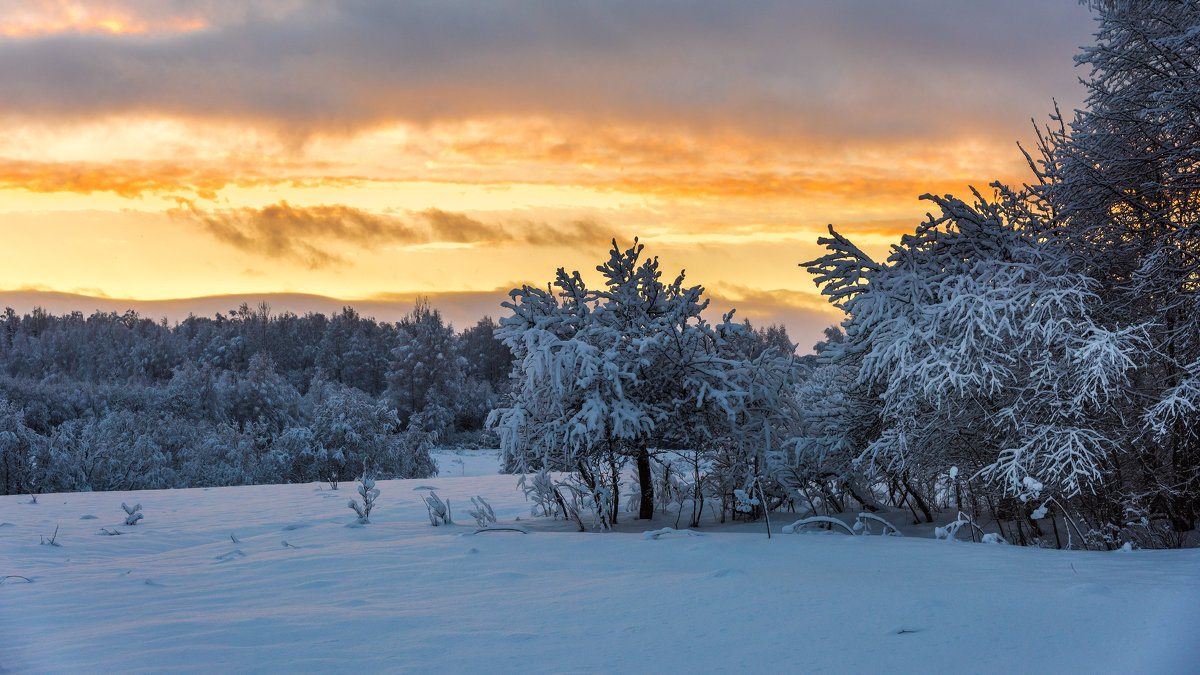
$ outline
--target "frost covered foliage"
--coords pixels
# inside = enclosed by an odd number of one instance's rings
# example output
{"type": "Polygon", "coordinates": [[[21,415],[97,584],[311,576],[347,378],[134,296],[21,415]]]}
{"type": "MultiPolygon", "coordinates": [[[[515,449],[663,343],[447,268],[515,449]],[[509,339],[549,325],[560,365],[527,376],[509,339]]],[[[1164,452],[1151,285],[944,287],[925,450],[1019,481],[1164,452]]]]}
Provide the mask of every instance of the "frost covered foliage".
{"type": "MultiPolygon", "coordinates": [[[[8,309],[0,317],[0,399],[5,400],[0,428],[10,431],[0,441],[0,492],[143,489],[317,480],[317,464],[354,453],[370,440],[328,431],[332,421],[320,404],[335,393],[351,401],[350,417],[375,417],[395,408],[386,393],[389,372],[402,373],[408,360],[396,348],[417,341],[419,320],[387,324],[364,318],[349,308],[336,315],[271,315],[267,306],[245,307],[211,318],[192,317],[172,327],[132,313],[52,316],[38,308],[23,317],[8,309]]],[[[441,339],[420,350],[421,362],[454,363],[456,375],[417,378],[408,390],[415,398],[433,402],[389,420],[383,461],[396,476],[429,475],[432,465],[419,448],[429,446],[429,432],[445,432],[444,442],[480,443],[484,416],[506,390],[510,352],[492,333],[496,325],[487,318],[457,336],[426,303],[418,303],[414,316],[437,316],[441,339]]],[[[338,473],[342,478],[358,475],[363,465],[357,460],[338,473]]]]}
{"type": "Polygon", "coordinates": [[[1104,285],[1105,312],[1102,321],[1111,330],[1141,329],[1149,335],[1149,346],[1135,355],[1132,388],[1139,394],[1112,409],[1113,434],[1124,447],[1139,448],[1136,458],[1119,465],[1120,480],[1109,482],[1092,508],[1111,524],[1125,517],[1120,508],[1106,509],[1104,503],[1135,502],[1145,515],[1165,517],[1176,531],[1200,526],[1200,432],[1195,418],[1200,399],[1200,116],[1196,113],[1200,79],[1200,7],[1196,2],[1094,0],[1088,3],[1098,16],[1097,42],[1075,59],[1089,70],[1087,107],[1043,134],[1036,167],[1041,183],[1034,191],[1057,215],[1055,234],[1068,245],[1075,263],[1104,285]]]}
{"type": "Polygon", "coordinates": [[[700,316],[708,303],[700,286],[686,286],[681,272],[671,284],[663,281],[657,258],[642,258],[643,246],[636,241],[624,251],[614,242],[607,262],[597,267],[604,280],[604,288],[589,289],[578,272],[568,273],[561,268],[547,289],[525,286],[510,293],[511,301],[504,304],[513,314],[501,319],[498,334],[517,358],[511,406],[493,411],[489,421],[498,429],[510,470],[546,468],[575,474],[573,493],[588,495],[595,513],[605,522],[615,522],[619,510],[622,469],[632,459],[637,470],[638,518],[651,518],[655,504],[651,457],[671,448],[711,450],[755,426],[747,405],[765,379],[761,371],[775,352],[766,349],[752,362],[732,347],[730,337],[744,329],[726,318],[720,326],[711,326],[700,316]]]}
{"type": "Polygon", "coordinates": [[[436,493],[431,491],[428,496],[423,497],[427,507],[427,512],[432,526],[449,525],[453,523],[452,518],[452,514],[450,508],[449,499],[444,501],[439,498],[436,493]]]}
{"type": "Polygon", "coordinates": [[[140,503],[139,503],[131,507],[122,501],[121,508],[126,514],[124,525],[131,526],[135,525],[145,517],[141,512],[142,507],[140,503]]]}
{"type": "Polygon", "coordinates": [[[46,440],[27,426],[21,409],[0,395],[0,483],[4,488],[3,494],[15,494],[26,491],[26,485],[35,481],[38,474],[38,458],[46,444],[46,440]]]}
{"type": "Polygon", "coordinates": [[[369,517],[380,492],[375,486],[375,479],[368,475],[363,475],[359,480],[359,484],[357,490],[361,500],[361,504],[353,499],[348,501],[348,507],[357,513],[357,524],[369,524],[369,517]]]}
{"type": "Polygon", "coordinates": [[[323,480],[335,489],[340,480],[365,472],[388,478],[414,478],[432,476],[437,469],[429,453],[436,440],[436,434],[422,430],[422,421],[419,415],[410,419],[407,429],[402,432],[395,411],[354,389],[330,386],[314,409],[307,426],[290,428],[281,436],[272,461],[288,467],[290,477],[298,481],[323,480]]]}
{"type": "Polygon", "coordinates": [[[1111,331],[1092,318],[1099,301],[1096,281],[1071,268],[1062,247],[1038,237],[1036,216],[1009,194],[997,202],[980,199],[973,206],[954,199],[929,197],[943,212],[903,239],[885,263],[876,263],[835,232],[820,241],[831,253],[809,265],[826,293],[849,314],[845,325],[849,340],[830,352],[831,361],[850,358],[856,362],[859,381],[880,398],[879,427],[857,459],[868,470],[923,477],[962,463],[1011,494],[1020,495],[1023,478],[1033,476],[1066,496],[1075,496],[1098,480],[1114,441],[1091,419],[1091,410],[1106,404],[1127,385],[1134,354],[1145,346],[1144,335],[1138,330],[1111,331]],[[852,286],[845,282],[850,276],[860,280],[852,286]]]}
{"type": "Polygon", "coordinates": [[[1034,509],[1052,499],[1085,520],[1091,530],[1119,532],[1135,526],[1134,516],[1169,520],[1178,531],[1196,528],[1200,514],[1200,439],[1193,417],[1200,402],[1200,164],[1195,92],[1200,91],[1200,6],[1190,2],[1089,2],[1098,15],[1097,43],[1076,59],[1090,68],[1088,108],[1040,135],[1040,159],[1029,158],[1039,183],[1014,192],[997,183],[990,199],[976,192],[972,201],[925,195],[940,211],[893,247],[887,260],[875,261],[830,226],[826,255],[806,264],[827,298],[846,313],[843,330],[818,346],[820,364],[797,391],[799,433],[778,464],[790,484],[840,510],[846,493],[865,505],[880,498],[921,511],[927,521],[951,502],[976,513],[985,506],[997,520],[1011,520],[1022,543],[1034,509]]]}

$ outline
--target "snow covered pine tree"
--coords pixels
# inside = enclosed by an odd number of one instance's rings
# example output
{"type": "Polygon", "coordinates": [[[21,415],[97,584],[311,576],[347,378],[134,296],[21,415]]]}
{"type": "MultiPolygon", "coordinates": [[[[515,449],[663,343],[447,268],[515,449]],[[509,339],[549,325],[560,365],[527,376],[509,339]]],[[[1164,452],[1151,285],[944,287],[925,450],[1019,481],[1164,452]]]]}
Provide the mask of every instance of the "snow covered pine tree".
{"type": "Polygon", "coordinates": [[[503,450],[516,466],[574,472],[593,491],[597,509],[605,509],[614,520],[618,510],[621,469],[630,457],[635,461],[640,489],[639,519],[653,518],[654,494],[650,461],[652,449],[671,444],[671,433],[678,432],[679,410],[712,407],[728,418],[735,416],[744,395],[731,381],[732,362],[719,355],[720,336],[700,315],[708,303],[700,286],[685,287],[682,271],[671,285],[662,282],[657,258],[642,260],[643,246],[635,239],[632,248],[621,250],[614,239],[609,261],[597,267],[606,282],[603,290],[588,289],[577,271],[569,274],[561,267],[548,290],[525,286],[510,293],[513,302],[502,303],[514,313],[501,319],[498,334],[515,354],[517,375],[510,407],[494,410],[488,420],[500,432],[503,450]]]}

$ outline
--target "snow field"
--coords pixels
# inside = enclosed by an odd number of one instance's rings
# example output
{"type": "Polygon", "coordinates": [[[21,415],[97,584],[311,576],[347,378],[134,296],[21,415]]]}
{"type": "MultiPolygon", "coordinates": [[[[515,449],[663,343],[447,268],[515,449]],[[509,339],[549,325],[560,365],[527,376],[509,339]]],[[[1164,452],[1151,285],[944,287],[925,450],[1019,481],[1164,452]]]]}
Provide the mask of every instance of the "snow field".
{"type": "Polygon", "coordinates": [[[0,497],[0,575],[25,575],[0,582],[0,670],[7,672],[223,671],[510,672],[1196,672],[1200,657],[1200,551],[1070,552],[904,538],[812,534],[764,536],[760,530],[705,528],[701,537],[669,534],[646,540],[640,531],[669,526],[673,518],[648,523],[627,520],[615,534],[576,533],[569,524],[532,518],[512,476],[494,475],[494,455],[465,452],[461,467],[440,454],[441,478],[378,482],[381,494],[370,525],[352,528],[354,483],[343,483],[337,491],[315,484],[130,492],[41,495],[36,505],[26,497],[0,497]],[[532,533],[477,533],[467,511],[475,494],[489,499],[502,525],[519,521],[532,533]],[[450,499],[455,525],[431,528],[422,500],[428,486],[450,499]],[[146,518],[134,527],[124,526],[120,502],[141,503],[146,518]],[[38,544],[59,525],[58,547],[38,544]],[[107,537],[100,527],[124,533],[107,537]]]}

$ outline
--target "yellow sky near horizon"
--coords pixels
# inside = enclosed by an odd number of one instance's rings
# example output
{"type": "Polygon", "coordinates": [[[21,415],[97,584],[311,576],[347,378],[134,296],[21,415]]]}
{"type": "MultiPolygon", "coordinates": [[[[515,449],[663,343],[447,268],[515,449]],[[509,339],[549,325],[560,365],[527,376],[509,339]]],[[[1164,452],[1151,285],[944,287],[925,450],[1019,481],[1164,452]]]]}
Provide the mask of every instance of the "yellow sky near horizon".
{"type": "MultiPolygon", "coordinates": [[[[1011,99],[1022,83],[1006,80],[1038,56],[975,74],[1003,91],[979,89],[962,63],[943,64],[918,35],[820,2],[812,5],[834,31],[878,31],[880,57],[909,53],[909,61],[885,64],[849,51],[824,74],[781,66],[825,51],[799,52],[778,25],[787,21],[819,43],[823,28],[787,4],[766,3],[762,8],[673,14],[671,7],[615,6],[602,10],[525,9],[541,31],[522,38],[519,17],[493,30],[482,16],[473,26],[469,7],[349,8],[297,2],[251,7],[217,1],[199,9],[127,0],[80,3],[58,1],[0,7],[0,65],[0,87],[13,93],[0,108],[0,220],[5,262],[0,268],[0,290],[34,289],[145,300],[245,293],[306,293],[354,300],[417,293],[490,292],[521,283],[545,283],[559,266],[588,272],[605,259],[611,237],[625,245],[637,235],[668,272],[682,268],[726,302],[745,301],[757,320],[795,325],[799,307],[806,322],[835,320],[799,263],[821,254],[816,242],[830,222],[874,256],[921,220],[929,205],[916,199],[925,192],[966,196],[968,185],[1023,181],[1028,174],[1016,145],[1022,118],[1001,126],[990,102],[1002,100],[1026,119],[1050,108],[1027,110],[1011,99]],[[416,28],[390,42],[371,33],[374,25],[420,24],[443,40],[427,45],[416,28]],[[714,60],[705,42],[727,28],[729,58],[714,60]],[[587,75],[563,77],[554,58],[587,75]],[[490,60],[516,71],[512,78],[491,72],[490,60]],[[681,56],[660,62],[667,45],[681,56]],[[925,82],[945,78],[954,91],[925,82]]],[[[1073,76],[1067,62],[1028,95],[1073,76]]],[[[1086,14],[1063,13],[1056,21],[1079,20],[1086,33],[1086,14]]],[[[995,60],[983,44],[978,63],[995,60]]]]}

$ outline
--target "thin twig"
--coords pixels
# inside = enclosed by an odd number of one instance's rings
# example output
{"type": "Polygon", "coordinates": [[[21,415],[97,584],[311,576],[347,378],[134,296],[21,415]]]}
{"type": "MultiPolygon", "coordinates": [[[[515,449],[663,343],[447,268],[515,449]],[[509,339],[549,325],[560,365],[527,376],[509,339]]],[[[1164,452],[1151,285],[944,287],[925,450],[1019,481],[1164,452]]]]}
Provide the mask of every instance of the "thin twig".
{"type": "Polygon", "coordinates": [[[528,530],[517,527],[486,527],[475,530],[475,534],[486,532],[495,532],[499,531],[508,532],[516,532],[524,534],[529,534],[528,530]]]}

